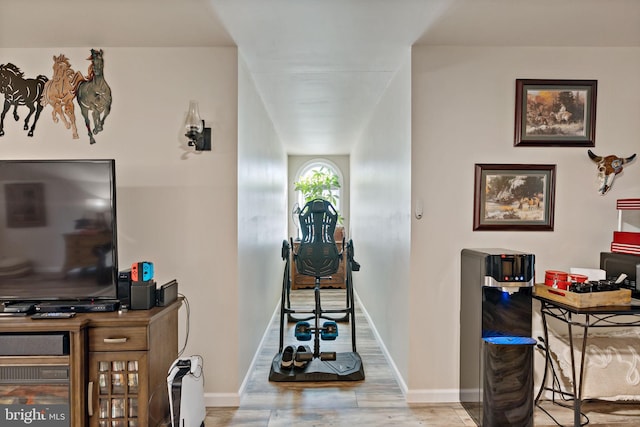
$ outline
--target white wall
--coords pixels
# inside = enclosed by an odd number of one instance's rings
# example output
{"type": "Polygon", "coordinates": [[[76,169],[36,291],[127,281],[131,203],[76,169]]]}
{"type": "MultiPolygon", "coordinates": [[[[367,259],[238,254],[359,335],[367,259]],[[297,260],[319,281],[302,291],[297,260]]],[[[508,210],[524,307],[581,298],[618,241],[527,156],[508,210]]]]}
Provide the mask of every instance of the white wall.
{"type": "MultiPolygon", "coordinates": [[[[237,312],[236,320],[239,327],[240,337],[237,355],[225,348],[221,353],[227,358],[236,356],[239,361],[239,374],[241,378],[248,373],[253,356],[257,352],[260,341],[280,300],[285,262],[280,257],[282,241],[287,238],[287,157],[244,62],[241,57],[239,68],[238,167],[238,282],[225,285],[238,288],[237,312]]],[[[218,398],[210,403],[213,407],[223,402],[218,398]]]]}
{"type": "MultiPolygon", "coordinates": [[[[404,380],[410,375],[407,352],[410,342],[409,312],[410,282],[409,272],[410,234],[411,145],[410,74],[411,70],[409,50],[408,49],[405,62],[393,78],[375,110],[368,124],[351,155],[351,227],[356,259],[361,265],[361,271],[353,273],[354,287],[371,320],[371,324],[383,342],[390,356],[404,380]]],[[[415,338],[420,339],[421,332],[415,338]]]]}
{"type": "Polygon", "coordinates": [[[598,267],[599,252],[608,250],[617,221],[615,199],[637,197],[640,192],[640,166],[637,161],[626,166],[607,196],[599,196],[594,188],[595,164],[587,157],[587,148],[561,147],[514,147],[515,79],[520,78],[555,79],[598,79],[595,153],[603,155],[616,154],[626,157],[639,151],[640,118],[640,48],[483,48],[414,46],[412,58],[412,121],[411,198],[424,200],[425,212],[421,220],[412,219],[411,283],[408,296],[410,315],[406,325],[412,338],[409,348],[408,401],[429,401],[458,400],[458,365],[460,250],[466,247],[503,247],[534,253],[536,257],[536,275],[539,281],[547,269],[566,270],[573,266],[598,267]],[[555,219],[555,230],[551,232],[472,232],[474,163],[557,164],[555,219]]]}
{"type": "MultiPolygon", "coordinates": [[[[180,292],[188,298],[191,308],[189,341],[185,354],[201,354],[204,359],[206,393],[232,393],[237,397],[243,367],[248,363],[236,353],[251,339],[242,328],[247,326],[237,321],[240,290],[238,286],[237,167],[238,58],[236,47],[163,49],[102,47],[104,51],[105,77],[113,92],[112,111],[94,145],[89,144],[78,107],[76,113],[81,138],[73,141],[70,130],[52,122],[50,106],[45,109],[37,125],[34,137],[28,138],[21,125],[8,116],[5,121],[5,135],[0,138],[0,151],[3,158],[112,158],[116,159],[119,256],[119,265],[125,267],[136,261],[145,260],[154,262],[158,284],[177,278],[180,292]],[[211,152],[196,153],[186,147],[183,126],[189,99],[199,100],[202,118],[213,128],[213,148],[211,152]]],[[[40,74],[52,76],[53,55],[63,53],[69,58],[73,68],[87,74],[89,48],[60,48],[51,49],[0,49],[0,63],[12,62],[22,68],[28,78],[40,74]]],[[[180,341],[186,338],[186,309],[180,311],[180,341]]]]}

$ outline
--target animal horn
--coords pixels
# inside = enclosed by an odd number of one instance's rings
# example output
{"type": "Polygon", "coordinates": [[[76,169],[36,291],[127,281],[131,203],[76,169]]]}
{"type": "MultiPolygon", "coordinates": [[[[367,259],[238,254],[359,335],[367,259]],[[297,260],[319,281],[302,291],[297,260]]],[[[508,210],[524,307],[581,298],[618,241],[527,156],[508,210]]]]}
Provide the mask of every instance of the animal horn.
{"type": "Polygon", "coordinates": [[[625,163],[625,164],[634,160],[636,156],[636,154],[634,154],[629,157],[625,159],[623,159],[623,163],[625,163]]]}
{"type": "Polygon", "coordinates": [[[596,163],[601,161],[603,157],[595,155],[591,150],[588,150],[588,154],[591,159],[596,163]]]}

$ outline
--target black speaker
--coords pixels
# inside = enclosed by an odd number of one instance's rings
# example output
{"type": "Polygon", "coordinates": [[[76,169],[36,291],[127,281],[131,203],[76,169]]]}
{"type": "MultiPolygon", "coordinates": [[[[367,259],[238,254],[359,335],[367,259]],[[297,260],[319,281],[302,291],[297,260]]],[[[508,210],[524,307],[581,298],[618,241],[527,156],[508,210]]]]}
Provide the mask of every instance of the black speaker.
{"type": "Polygon", "coordinates": [[[127,269],[119,272],[118,277],[118,281],[117,296],[119,301],[122,308],[129,308],[131,304],[130,292],[131,282],[131,269],[127,269]]]}

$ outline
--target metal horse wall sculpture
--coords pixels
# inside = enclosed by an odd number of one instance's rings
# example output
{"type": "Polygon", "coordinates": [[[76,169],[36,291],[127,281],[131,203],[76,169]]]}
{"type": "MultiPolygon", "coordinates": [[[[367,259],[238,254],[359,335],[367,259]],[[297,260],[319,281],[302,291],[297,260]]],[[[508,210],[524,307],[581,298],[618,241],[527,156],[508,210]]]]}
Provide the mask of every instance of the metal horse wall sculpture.
{"type": "Polygon", "coordinates": [[[24,130],[28,130],[28,136],[32,137],[39,117],[43,107],[40,101],[42,97],[45,84],[49,79],[43,75],[38,75],[35,79],[29,78],[25,79],[24,74],[18,67],[10,63],[0,65],[0,91],[4,96],[4,103],[0,119],[0,136],[4,136],[4,117],[12,105],[14,107],[13,114],[14,119],[18,122],[19,118],[17,110],[18,106],[25,106],[29,108],[29,112],[24,121],[24,130]],[[29,128],[29,121],[33,115],[33,122],[29,128]]]}
{"type": "Polygon", "coordinates": [[[84,118],[91,145],[96,142],[93,136],[103,130],[104,121],[110,112],[112,100],[111,90],[104,78],[104,72],[103,49],[98,50],[91,49],[91,56],[87,59],[91,61],[89,69],[89,75],[85,81],[80,83],[77,91],[76,98],[84,118]],[[94,127],[92,132],[89,112],[91,112],[94,127]]]}
{"type": "Polygon", "coordinates": [[[52,116],[54,124],[61,119],[67,129],[72,129],[72,136],[74,140],[79,138],[76,125],[74,101],[79,84],[86,79],[80,71],[74,72],[66,56],[62,54],[58,56],[53,56],[53,78],[44,84],[44,94],[41,100],[41,106],[51,105],[53,109],[52,116]]]}

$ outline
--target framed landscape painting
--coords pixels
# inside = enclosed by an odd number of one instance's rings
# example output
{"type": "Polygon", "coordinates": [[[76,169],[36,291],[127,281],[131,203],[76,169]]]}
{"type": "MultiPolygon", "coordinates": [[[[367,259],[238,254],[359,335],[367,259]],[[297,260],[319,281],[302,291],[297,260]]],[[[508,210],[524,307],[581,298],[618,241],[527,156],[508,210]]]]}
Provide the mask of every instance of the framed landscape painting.
{"type": "Polygon", "coordinates": [[[473,230],[514,231],[553,231],[554,221],[555,175],[556,165],[504,164],[475,164],[474,213],[473,230]]]}
{"type": "Polygon", "coordinates": [[[595,128],[597,80],[538,80],[516,79],[515,133],[514,146],[566,146],[589,147],[595,146],[595,128]]]}

